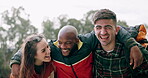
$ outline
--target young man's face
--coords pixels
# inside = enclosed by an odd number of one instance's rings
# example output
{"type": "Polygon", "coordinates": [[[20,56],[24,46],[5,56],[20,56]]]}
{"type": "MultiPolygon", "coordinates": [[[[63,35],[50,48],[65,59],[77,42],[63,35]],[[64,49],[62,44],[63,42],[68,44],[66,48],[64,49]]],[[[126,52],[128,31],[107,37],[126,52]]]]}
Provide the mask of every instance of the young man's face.
{"type": "Polygon", "coordinates": [[[103,19],[96,21],[94,29],[96,36],[100,42],[102,46],[110,46],[114,45],[115,41],[115,35],[117,34],[117,30],[115,26],[116,25],[113,21],[112,19],[103,19]]]}
{"type": "Polygon", "coordinates": [[[69,55],[71,51],[75,44],[76,45],[78,43],[78,39],[77,39],[75,34],[73,33],[65,33],[61,35],[58,37],[58,44],[59,42],[58,47],[60,48],[63,55],[64,56],[68,56],[69,55]]]}

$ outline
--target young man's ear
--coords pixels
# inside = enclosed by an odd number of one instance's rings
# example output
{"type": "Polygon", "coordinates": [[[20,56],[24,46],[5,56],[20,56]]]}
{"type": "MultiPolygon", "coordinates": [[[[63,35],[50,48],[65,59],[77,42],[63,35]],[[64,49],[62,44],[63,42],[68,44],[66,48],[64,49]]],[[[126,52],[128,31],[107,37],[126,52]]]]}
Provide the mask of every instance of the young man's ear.
{"type": "Polygon", "coordinates": [[[116,35],[117,35],[120,29],[120,26],[117,26],[116,29],[116,35]]]}

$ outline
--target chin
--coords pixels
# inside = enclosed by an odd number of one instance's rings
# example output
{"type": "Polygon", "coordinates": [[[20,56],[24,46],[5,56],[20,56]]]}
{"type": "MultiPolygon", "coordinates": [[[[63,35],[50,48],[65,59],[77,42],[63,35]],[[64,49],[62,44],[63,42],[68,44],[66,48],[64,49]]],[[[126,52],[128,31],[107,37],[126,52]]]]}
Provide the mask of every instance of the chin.
{"type": "Polygon", "coordinates": [[[43,61],[46,62],[50,62],[52,60],[45,60],[47,61],[43,61]]]}
{"type": "Polygon", "coordinates": [[[68,52],[64,53],[63,51],[62,54],[64,56],[68,56],[70,54],[68,52]]]}

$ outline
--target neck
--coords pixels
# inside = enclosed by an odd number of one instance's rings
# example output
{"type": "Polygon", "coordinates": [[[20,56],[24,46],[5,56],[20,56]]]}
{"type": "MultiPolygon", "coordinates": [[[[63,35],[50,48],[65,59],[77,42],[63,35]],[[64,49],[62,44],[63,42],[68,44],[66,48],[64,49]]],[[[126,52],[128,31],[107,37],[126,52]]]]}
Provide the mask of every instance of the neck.
{"type": "Polygon", "coordinates": [[[106,52],[113,51],[115,47],[115,42],[111,43],[113,44],[103,45],[102,46],[102,47],[106,52]]]}
{"type": "Polygon", "coordinates": [[[107,46],[109,47],[105,46],[102,46],[103,49],[108,52],[114,50],[115,46],[107,46]]]}
{"type": "Polygon", "coordinates": [[[39,66],[43,64],[43,61],[37,60],[35,60],[35,65],[39,66]]]}

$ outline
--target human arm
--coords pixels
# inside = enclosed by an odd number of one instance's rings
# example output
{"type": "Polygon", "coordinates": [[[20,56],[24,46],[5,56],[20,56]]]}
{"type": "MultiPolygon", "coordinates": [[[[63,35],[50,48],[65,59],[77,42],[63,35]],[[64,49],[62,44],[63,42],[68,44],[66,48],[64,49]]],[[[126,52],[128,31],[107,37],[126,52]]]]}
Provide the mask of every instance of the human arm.
{"type": "Polygon", "coordinates": [[[13,77],[11,78],[19,78],[20,65],[18,64],[13,64],[11,70],[11,77],[9,78],[13,77]]]}
{"type": "Polygon", "coordinates": [[[14,57],[13,55],[10,61],[10,68],[11,68],[13,64],[19,64],[20,66],[21,60],[22,51],[21,53],[22,49],[19,49],[14,55],[14,57]]]}
{"type": "Polygon", "coordinates": [[[133,46],[130,50],[130,65],[133,65],[134,63],[133,69],[134,69],[142,64],[143,60],[143,56],[141,52],[141,49],[138,48],[138,46],[133,46]]]}
{"type": "Polygon", "coordinates": [[[136,77],[143,78],[147,78],[148,76],[148,51],[143,47],[139,48],[141,49],[143,56],[144,59],[141,65],[134,69],[134,74],[135,72],[136,77]]]}
{"type": "Polygon", "coordinates": [[[87,43],[92,51],[94,51],[96,48],[99,42],[99,41],[95,35],[95,33],[96,32],[92,31],[89,33],[83,34],[79,34],[79,38],[83,43],[87,43]]]}
{"type": "MultiPolygon", "coordinates": [[[[131,35],[132,31],[128,32],[128,31],[121,27],[120,26],[120,31],[118,33],[117,37],[121,43],[122,43],[127,47],[128,47],[129,50],[130,48],[130,65],[133,65],[133,69],[134,69],[140,65],[141,65],[141,64],[143,60],[143,56],[141,50],[140,48],[139,50],[140,46],[141,45],[137,46],[139,43],[136,42],[134,38],[133,39],[131,35]]],[[[136,33],[135,29],[133,32],[136,33]]]]}
{"type": "Polygon", "coordinates": [[[18,50],[18,53],[17,51],[11,59],[10,64],[11,70],[11,74],[14,78],[18,78],[19,74],[20,66],[21,61],[21,57],[22,53],[21,50],[22,49],[18,50]]]}

